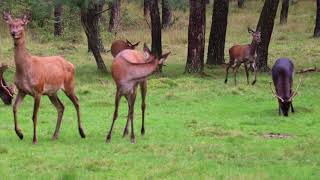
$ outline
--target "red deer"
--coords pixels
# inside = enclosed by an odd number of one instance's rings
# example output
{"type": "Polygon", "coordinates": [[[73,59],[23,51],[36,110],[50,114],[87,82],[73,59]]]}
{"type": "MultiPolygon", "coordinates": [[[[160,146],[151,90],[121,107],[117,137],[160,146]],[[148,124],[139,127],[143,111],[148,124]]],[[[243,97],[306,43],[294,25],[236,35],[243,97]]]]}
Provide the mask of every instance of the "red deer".
{"type": "Polygon", "coordinates": [[[13,108],[15,131],[19,138],[23,140],[23,135],[18,124],[17,115],[18,108],[26,95],[30,95],[34,97],[33,122],[34,134],[32,143],[37,144],[37,120],[40,103],[42,95],[47,95],[52,103],[58,111],[58,115],[56,128],[52,139],[58,139],[64,108],[64,106],[56,94],[58,90],[62,89],[72,102],[76,108],[78,121],[78,129],[82,138],[84,138],[85,134],[82,127],[80,117],[80,111],[78,99],[75,94],[74,65],[59,56],[43,57],[34,56],[28,53],[25,44],[25,28],[29,21],[28,17],[25,14],[22,18],[12,19],[10,12],[3,12],[3,18],[9,26],[11,36],[12,36],[14,44],[14,57],[16,69],[15,78],[15,84],[18,90],[18,93],[13,108]]]}
{"type": "Polygon", "coordinates": [[[13,87],[14,86],[8,86],[6,81],[5,80],[3,76],[4,71],[9,67],[6,65],[1,64],[0,67],[0,96],[5,105],[11,105],[13,97],[14,92],[13,87]]]}
{"type": "Polygon", "coordinates": [[[293,91],[292,89],[294,70],[294,66],[291,60],[290,60],[286,58],[279,58],[275,63],[272,69],[272,75],[273,83],[275,87],[275,93],[273,90],[270,82],[270,86],[274,96],[278,99],[279,105],[279,115],[283,114],[284,116],[288,116],[288,112],[290,107],[291,107],[291,111],[294,112],[294,109],[292,103],[293,98],[297,95],[298,90],[301,84],[301,78],[299,84],[297,87],[296,91],[293,91]]]}
{"type": "Polygon", "coordinates": [[[150,49],[144,43],[144,54],[139,52],[135,50],[125,50],[116,56],[112,63],[112,76],[117,88],[115,99],[115,109],[112,124],[108,134],[106,138],[106,143],[110,142],[114,125],[115,122],[118,116],[118,109],[120,100],[123,95],[127,100],[129,109],[128,112],[128,116],[125,128],[123,134],[124,138],[128,133],[128,128],[129,120],[131,123],[131,142],[135,144],[135,139],[133,123],[134,106],[136,97],[136,89],[139,84],[141,89],[142,103],[141,107],[142,111],[142,124],[141,133],[143,136],[145,132],[144,125],[144,114],[146,106],[145,103],[145,99],[147,91],[147,78],[156,71],[158,70],[159,65],[163,64],[170,52],[158,57],[151,53],[150,49]]]}
{"type": "Polygon", "coordinates": [[[135,43],[137,44],[133,44],[129,41],[127,40],[125,41],[121,40],[117,40],[113,42],[111,48],[111,53],[113,57],[116,57],[118,53],[119,54],[122,51],[126,49],[130,49],[133,50],[138,46],[140,42],[135,43]]]}
{"type": "Polygon", "coordinates": [[[225,83],[227,83],[228,79],[228,72],[230,67],[232,66],[234,74],[234,81],[236,86],[236,76],[238,69],[241,65],[241,64],[245,64],[244,65],[247,81],[248,85],[249,84],[249,80],[248,63],[254,70],[254,80],[252,83],[253,86],[256,82],[257,67],[256,66],[256,52],[258,45],[261,41],[261,34],[259,31],[255,31],[251,29],[248,27],[248,31],[252,36],[253,39],[251,44],[243,45],[236,45],[232,46],[229,50],[229,56],[230,58],[229,63],[226,68],[226,76],[225,83]]]}

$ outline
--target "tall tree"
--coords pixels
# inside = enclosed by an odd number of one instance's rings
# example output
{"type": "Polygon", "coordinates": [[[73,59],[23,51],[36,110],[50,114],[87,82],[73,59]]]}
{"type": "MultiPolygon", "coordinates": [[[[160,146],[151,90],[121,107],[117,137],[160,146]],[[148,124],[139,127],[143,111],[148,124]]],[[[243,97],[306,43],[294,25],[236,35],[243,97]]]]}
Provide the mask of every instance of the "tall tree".
{"type": "Polygon", "coordinates": [[[61,19],[62,11],[62,4],[61,0],[55,0],[54,13],[55,22],[54,23],[54,36],[61,36],[62,32],[62,17],[61,19]]]}
{"type": "Polygon", "coordinates": [[[166,28],[170,26],[172,22],[172,12],[171,7],[168,0],[162,0],[162,28],[166,28]]]}
{"type": "Polygon", "coordinates": [[[109,2],[110,14],[109,26],[108,30],[109,32],[113,32],[117,31],[118,28],[120,23],[121,16],[120,12],[121,0],[113,0],[109,2]]]}
{"type": "Polygon", "coordinates": [[[81,22],[83,26],[85,33],[87,37],[88,45],[89,49],[91,50],[95,58],[98,69],[105,72],[107,71],[107,68],[104,62],[100,53],[102,51],[104,51],[104,49],[101,38],[100,33],[100,19],[103,8],[105,1],[103,0],[89,0],[88,4],[84,3],[79,4],[81,9],[80,12],[81,18],[81,22]]]}
{"type": "Polygon", "coordinates": [[[207,64],[223,64],[224,62],[224,57],[225,41],[227,25],[228,16],[229,0],[215,0],[214,2],[213,9],[212,22],[210,36],[208,49],[207,64]]]}
{"type": "Polygon", "coordinates": [[[239,8],[243,8],[244,6],[244,1],[246,0],[238,0],[238,6],[239,8]]]}
{"type": "Polygon", "coordinates": [[[268,61],[268,50],[273,30],[274,25],[274,21],[276,16],[279,0],[266,0],[263,7],[262,11],[260,15],[259,21],[257,26],[257,30],[261,32],[261,42],[258,46],[257,51],[257,67],[259,71],[266,72],[270,70],[267,63],[268,61]]]}
{"type": "Polygon", "coordinates": [[[188,53],[186,65],[185,70],[185,72],[192,73],[202,73],[204,68],[204,57],[205,35],[205,21],[206,23],[205,12],[206,4],[205,0],[189,0],[190,8],[189,22],[188,37],[188,53]]]}
{"type": "Polygon", "coordinates": [[[320,37],[320,0],[317,0],[317,8],[316,19],[316,23],[314,31],[314,37],[320,37]]]}
{"type": "Polygon", "coordinates": [[[282,25],[287,23],[288,12],[289,8],[289,0],[282,0],[282,6],[280,16],[280,24],[282,24],[282,25]]]}

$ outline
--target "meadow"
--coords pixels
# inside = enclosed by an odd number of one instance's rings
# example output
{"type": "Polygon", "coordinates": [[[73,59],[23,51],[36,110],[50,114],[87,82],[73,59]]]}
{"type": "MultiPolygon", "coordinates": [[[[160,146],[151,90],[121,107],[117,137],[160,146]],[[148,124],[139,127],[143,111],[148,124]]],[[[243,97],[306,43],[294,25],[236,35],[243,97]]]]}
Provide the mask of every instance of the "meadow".
{"type": "MultiPolygon", "coordinates": [[[[238,86],[233,85],[233,75],[229,75],[229,83],[224,85],[224,66],[206,66],[205,71],[208,77],[197,75],[184,74],[187,51],[187,34],[188,12],[175,12],[180,17],[172,28],[163,32],[163,51],[173,51],[167,61],[162,74],[154,74],[148,82],[146,118],[146,134],[142,138],[140,134],[141,123],[140,92],[137,97],[134,120],[137,144],[131,144],[129,138],[122,139],[122,132],[127,118],[127,105],[123,97],[120,107],[119,117],[116,123],[111,144],[105,144],[105,138],[111,125],[114,106],[115,87],[111,75],[98,72],[92,55],[87,52],[86,38],[75,44],[58,39],[47,41],[29,31],[27,37],[27,47],[30,53],[40,55],[49,55],[60,54],[76,65],[77,93],[80,99],[83,124],[87,135],[87,139],[81,139],[77,131],[76,113],[70,101],[63,93],[58,93],[66,108],[63,119],[60,137],[56,142],[51,140],[55,128],[57,112],[46,97],[42,98],[38,121],[38,145],[32,145],[32,121],[33,99],[28,96],[22,104],[18,114],[20,126],[25,136],[24,140],[19,140],[14,131],[12,110],[10,106],[0,105],[0,179],[144,179],[318,179],[320,175],[320,104],[319,73],[296,74],[294,86],[298,85],[299,77],[304,79],[298,95],[294,100],[295,114],[290,113],[288,117],[278,116],[278,105],[269,88],[271,77],[270,73],[259,73],[256,85],[252,86],[246,84],[245,76],[242,67],[238,77],[238,86]]],[[[292,59],[297,70],[307,67],[320,66],[320,39],[312,38],[315,19],[315,1],[301,1],[290,7],[288,25],[279,26],[279,15],[277,15],[274,31],[269,49],[269,67],[280,57],[287,57],[292,59]]],[[[231,2],[226,43],[226,60],[228,61],[228,48],[237,43],[249,43],[251,38],[247,31],[246,26],[254,27],[258,20],[263,2],[249,1],[245,9],[237,9],[235,2],[231,2]]],[[[6,80],[12,83],[14,73],[13,44],[5,24],[0,21],[0,61],[11,66],[5,74],[6,80]]],[[[133,41],[147,42],[150,46],[150,37],[148,28],[141,19],[139,28],[122,29],[116,38],[127,38],[133,41]]],[[[124,4],[130,13],[142,12],[139,6],[124,4]]],[[[111,42],[109,35],[103,31],[104,44],[107,48],[111,42]]],[[[211,7],[208,7],[207,26],[207,36],[209,36],[211,7]]],[[[110,66],[112,59],[110,54],[103,54],[106,64],[110,66]]],[[[142,19],[142,14],[132,18],[142,19]]]]}

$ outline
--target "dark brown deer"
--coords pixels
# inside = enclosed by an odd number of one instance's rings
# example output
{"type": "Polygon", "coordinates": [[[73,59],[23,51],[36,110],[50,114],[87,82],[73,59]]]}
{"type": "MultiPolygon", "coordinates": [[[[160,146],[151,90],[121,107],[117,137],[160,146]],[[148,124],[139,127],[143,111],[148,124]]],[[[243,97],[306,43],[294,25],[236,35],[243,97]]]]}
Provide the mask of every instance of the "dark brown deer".
{"type": "Polygon", "coordinates": [[[257,67],[256,66],[256,52],[258,45],[261,41],[261,34],[259,31],[255,31],[248,27],[248,31],[252,36],[252,42],[251,44],[243,45],[236,45],[232,46],[229,50],[229,55],[230,59],[228,64],[226,68],[226,76],[225,83],[227,83],[228,79],[228,72],[230,67],[234,68],[233,69],[235,86],[237,84],[236,77],[237,72],[242,63],[244,66],[248,85],[249,83],[249,79],[248,64],[253,68],[254,72],[254,80],[252,83],[253,86],[256,82],[257,67]]]}
{"type": "Polygon", "coordinates": [[[13,108],[15,131],[19,138],[23,140],[23,135],[18,124],[17,117],[17,110],[26,95],[30,95],[34,97],[33,124],[34,130],[33,143],[37,145],[37,120],[41,97],[45,95],[49,96],[50,101],[56,108],[58,112],[57,125],[52,139],[57,139],[59,135],[62,118],[64,110],[64,106],[56,94],[58,90],[62,89],[72,102],[76,108],[78,120],[78,127],[81,137],[84,138],[85,134],[81,125],[79,101],[74,91],[75,87],[74,72],[74,65],[59,56],[45,57],[34,56],[28,53],[25,44],[25,28],[29,21],[28,17],[25,15],[21,18],[13,19],[9,12],[3,12],[3,18],[9,26],[11,36],[12,36],[14,44],[14,56],[16,69],[15,78],[15,84],[18,90],[18,93],[13,108]]]}
{"type": "Polygon", "coordinates": [[[276,97],[279,103],[279,115],[283,114],[284,116],[288,116],[288,112],[290,107],[291,107],[291,111],[294,112],[293,104],[292,103],[293,99],[297,94],[299,88],[301,84],[301,78],[296,90],[297,91],[293,91],[292,89],[294,70],[294,66],[291,60],[290,60],[286,58],[279,58],[275,63],[272,69],[272,77],[274,86],[276,91],[274,92],[270,82],[270,87],[274,96],[276,97]]]}
{"type": "Polygon", "coordinates": [[[133,121],[134,107],[136,96],[136,89],[139,84],[141,89],[142,103],[141,107],[142,111],[142,123],[141,134],[144,135],[145,131],[144,124],[144,120],[145,116],[144,114],[146,106],[145,103],[145,99],[147,91],[147,78],[156,71],[158,70],[159,65],[163,64],[165,60],[168,56],[170,52],[158,57],[151,53],[150,49],[144,43],[144,54],[134,50],[123,50],[120,54],[116,56],[112,63],[112,76],[117,88],[115,99],[115,109],[112,124],[108,134],[106,138],[106,142],[110,142],[114,125],[115,122],[118,116],[118,109],[120,100],[123,95],[126,98],[129,106],[127,122],[123,134],[124,138],[128,133],[128,128],[129,120],[131,123],[131,142],[135,144],[135,139],[133,121]]]}
{"type": "Polygon", "coordinates": [[[122,51],[126,49],[130,49],[133,50],[138,46],[140,42],[138,42],[134,44],[133,45],[130,41],[126,40],[126,41],[121,40],[117,40],[113,42],[111,48],[111,53],[113,57],[116,57],[118,53],[119,54],[122,51]]]}
{"type": "Polygon", "coordinates": [[[8,86],[8,85],[3,76],[4,71],[8,68],[8,66],[3,64],[0,64],[0,96],[5,105],[11,105],[14,93],[14,87],[12,86],[8,86]]]}

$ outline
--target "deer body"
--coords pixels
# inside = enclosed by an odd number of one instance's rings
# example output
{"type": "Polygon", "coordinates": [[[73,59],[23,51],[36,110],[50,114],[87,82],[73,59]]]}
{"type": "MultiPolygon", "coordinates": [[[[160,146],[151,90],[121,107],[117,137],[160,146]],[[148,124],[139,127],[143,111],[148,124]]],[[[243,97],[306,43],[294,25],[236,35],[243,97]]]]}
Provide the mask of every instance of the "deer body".
{"type": "Polygon", "coordinates": [[[75,86],[74,83],[74,66],[63,58],[59,56],[43,57],[33,56],[28,53],[26,49],[24,36],[25,36],[24,26],[29,22],[26,16],[19,19],[12,19],[10,13],[4,11],[3,17],[9,26],[11,35],[13,39],[15,52],[14,56],[16,69],[15,78],[15,84],[18,90],[17,97],[13,106],[14,121],[16,134],[18,135],[20,139],[23,139],[23,135],[18,124],[17,113],[19,106],[26,95],[30,95],[34,97],[34,105],[33,118],[34,132],[33,143],[35,144],[38,142],[37,137],[37,117],[40,105],[41,97],[44,95],[48,95],[51,102],[56,108],[58,112],[58,115],[56,129],[53,136],[53,139],[57,139],[59,135],[64,108],[64,106],[56,94],[58,90],[62,89],[72,102],[76,108],[78,120],[78,127],[81,137],[85,137],[80,118],[80,109],[78,99],[74,91],[75,86]]]}
{"type": "Polygon", "coordinates": [[[146,106],[145,101],[147,90],[147,77],[157,70],[160,63],[161,65],[170,53],[165,54],[158,58],[151,54],[151,52],[145,44],[144,51],[145,55],[137,51],[133,50],[124,50],[117,55],[114,59],[111,66],[113,79],[116,84],[117,88],[115,99],[115,109],[112,124],[106,139],[106,142],[110,142],[114,125],[115,122],[118,116],[118,109],[120,100],[123,95],[126,98],[129,106],[127,122],[123,134],[124,138],[128,133],[128,125],[131,121],[131,142],[135,144],[135,138],[133,124],[133,119],[134,107],[136,96],[136,89],[139,84],[141,89],[142,103],[141,107],[142,111],[142,124],[141,133],[143,136],[145,132],[144,125],[144,114],[146,106]]]}
{"type": "Polygon", "coordinates": [[[125,41],[121,40],[117,40],[113,42],[111,48],[111,53],[113,57],[115,57],[122,51],[126,49],[130,49],[133,50],[138,46],[140,42],[135,43],[137,44],[133,44],[129,41],[127,40],[125,41]]]}

